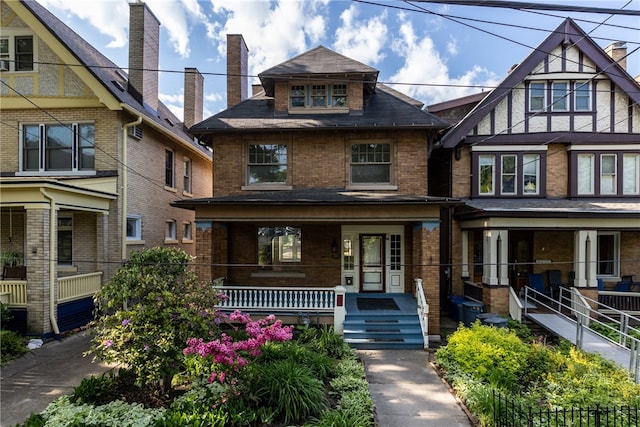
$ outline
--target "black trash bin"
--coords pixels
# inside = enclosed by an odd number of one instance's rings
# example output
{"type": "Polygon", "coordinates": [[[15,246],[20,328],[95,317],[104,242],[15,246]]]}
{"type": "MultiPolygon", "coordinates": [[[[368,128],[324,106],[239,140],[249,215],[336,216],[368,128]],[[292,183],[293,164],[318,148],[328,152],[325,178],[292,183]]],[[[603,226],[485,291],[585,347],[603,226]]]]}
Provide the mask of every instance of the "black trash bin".
{"type": "Polygon", "coordinates": [[[477,320],[480,320],[481,324],[488,324],[484,321],[493,317],[497,317],[500,316],[496,313],[492,313],[488,312],[489,313],[481,313],[476,316],[477,320]]]}
{"type": "Polygon", "coordinates": [[[484,304],[478,302],[472,301],[467,301],[462,304],[463,306],[464,326],[470,327],[476,320],[478,315],[484,312],[484,304]]]}
{"type": "Polygon", "coordinates": [[[488,326],[493,326],[499,328],[506,328],[507,326],[507,319],[500,316],[496,316],[494,317],[486,318],[484,324],[488,326]]]}
{"type": "Polygon", "coordinates": [[[457,323],[463,320],[462,315],[462,303],[466,301],[465,297],[460,295],[449,295],[449,312],[451,319],[457,323]]]}

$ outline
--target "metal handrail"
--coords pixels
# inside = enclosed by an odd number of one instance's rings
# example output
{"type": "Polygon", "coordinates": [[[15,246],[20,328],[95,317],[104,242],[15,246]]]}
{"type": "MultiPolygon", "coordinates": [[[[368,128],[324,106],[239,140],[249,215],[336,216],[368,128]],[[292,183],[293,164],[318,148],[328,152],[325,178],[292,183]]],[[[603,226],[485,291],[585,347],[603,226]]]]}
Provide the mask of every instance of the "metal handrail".
{"type": "Polygon", "coordinates": [[[633,316],[602,304],[581,294],[577,288],[560,288],[557,300],[536,290],[525,286],[524,299],[524,309],[526,318],[529,302],[537,304],[552,312],[561,316],[570,321],[576,323],[576,347],[583,349],[584,342],[583,338],[585,329],[619,347],[630,351],[629,370],[636,382],[640,382],[640,340],[632,335],[631,331],[640,335],[640,329],[630,326],[629,320],[640,322],[639,318],[633,316]],[[618,342],[589,327],[592,322],[617,332],[619,337],[618,342]],[[603,308],[619,314],[621,320],[619,321],[591,307],[590,302],[594,303],[596,307],[603,308]],[[617,330],[598,318],[620,325],[617,330]]]}

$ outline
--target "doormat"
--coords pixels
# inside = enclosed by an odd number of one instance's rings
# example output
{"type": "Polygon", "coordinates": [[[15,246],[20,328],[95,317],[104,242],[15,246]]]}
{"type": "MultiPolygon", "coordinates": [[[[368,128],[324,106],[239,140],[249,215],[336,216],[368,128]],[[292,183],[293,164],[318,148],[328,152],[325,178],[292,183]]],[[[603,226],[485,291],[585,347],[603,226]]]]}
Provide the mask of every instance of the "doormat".
{"type": "Polygon", "coordinates": [[[400,310],[393,298],[372,298],[358,297],[356,300],[358,310],[400,310]]]}

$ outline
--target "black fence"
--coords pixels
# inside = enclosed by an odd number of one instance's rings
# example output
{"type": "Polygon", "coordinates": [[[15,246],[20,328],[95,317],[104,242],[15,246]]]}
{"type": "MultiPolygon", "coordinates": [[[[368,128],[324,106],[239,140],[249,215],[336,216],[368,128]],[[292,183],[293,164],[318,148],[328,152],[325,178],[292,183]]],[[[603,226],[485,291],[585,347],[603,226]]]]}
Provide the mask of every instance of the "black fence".
{"type": "Polygon", "coordinates": [[[519,404],[515,399],[494,392],[493,399],[493,426],[498,427],[630,427],[640,426],[640,407],[602,407],[598,405],[591,408],[552,409],[519,404]]]}

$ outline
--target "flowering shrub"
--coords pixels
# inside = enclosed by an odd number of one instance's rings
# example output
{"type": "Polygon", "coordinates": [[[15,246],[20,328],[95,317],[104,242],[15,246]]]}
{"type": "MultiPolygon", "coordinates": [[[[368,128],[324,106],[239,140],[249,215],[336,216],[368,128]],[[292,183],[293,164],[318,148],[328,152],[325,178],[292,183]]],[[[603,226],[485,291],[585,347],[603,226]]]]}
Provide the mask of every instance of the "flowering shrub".
{"type": "Polygon", "coordinates": [[[228,316],[228,320],[245,325],[245,335],[243,340],[236,340],[230,335],[222,333],[220,337],[207,343],[201,338],[190,338],[187,342],[188,346],[183,351],[184,355],[196,354],[208,360],[212,371],[209,377],[209,382],[217,381],[224,383],[228,374],[236,371],[249,363],[249,358],[257,358],[261,353],[261,347],[271,341],[280,342],[289,341],[292,337],[293,326],[282,326],[282,322],[272,315],[254,322],[249,315],[236,310],[228,316]]]}
{"type": "Polygon", "coordinates": [[[213,337],[219,334],[219,316],[214,308],[219,298],[213,287],[205,283],[199,283],[188,265],[191,258],[187,253],[178,249],[157,247],[133,253],[130,258],[109,282],[102,287],[95,297],[96,314],[93,324],[95,335],[92,344],[91,352],[103,361],[120,363],[130,367],[136,374],[138,384],[150,384],[157,381],[166,390],[170,388],[173,376],[184,368],[184,356],[182,350],[188,338],[195,336],[202,337],[213,337]]]}

